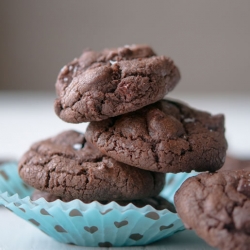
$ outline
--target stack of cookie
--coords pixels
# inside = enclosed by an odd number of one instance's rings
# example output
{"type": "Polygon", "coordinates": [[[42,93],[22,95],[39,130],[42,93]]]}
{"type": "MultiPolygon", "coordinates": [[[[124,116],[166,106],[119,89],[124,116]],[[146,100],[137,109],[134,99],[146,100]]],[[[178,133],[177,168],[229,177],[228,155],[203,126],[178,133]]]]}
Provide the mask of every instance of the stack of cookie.
{"type": "MultiPolygon", "coordinates": [[[[39,190],[48,192],[52,200],[58,197],[66,202],[76,198],[88,203],[94,200],[105,202],[114,201],[121,202],[139,200],[157,196],[164,186],[165,174],[170,173],[197,171],[215,171],[223,165],[227,145],[224,135],[224,119],[223,115],[212,116],[211,114],[193,109],[179,102],[163,99],[167,93],[175,87],[181,77],[179,71],[172,60],[164,56],[157,56],[150,47],[133,45],[114,49],[106,49],[99,53],[91,50],[85,51],[79,58],[64,66],[59,74],[56,84],[56,89],[58,97],[55,103],[56,114],[64,121],[72,123],[90,122],[85,135],[74,131],[66,131],[52,138],[34,144],[28,152],[24,155],[19,164],[19,173],[25,182],[39,190]]],[[[155,199],[156,203],[160,200],[155,199]]]]}

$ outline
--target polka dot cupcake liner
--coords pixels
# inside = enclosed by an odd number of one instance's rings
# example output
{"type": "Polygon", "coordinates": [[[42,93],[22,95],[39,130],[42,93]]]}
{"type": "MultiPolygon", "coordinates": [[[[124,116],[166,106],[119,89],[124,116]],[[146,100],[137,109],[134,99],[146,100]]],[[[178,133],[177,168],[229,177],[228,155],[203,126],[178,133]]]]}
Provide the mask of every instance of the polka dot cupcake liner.
{"type": "MultiPolygon", "coordinates": [[[[181,230],[185,230],[183,224],[177,214],[173,213],[166,209],[158,210],[149,205],[142,208],[135,207],[132,203],[125,206],[121,206],[115,202],[103,205],[96,201],[86,204],[77,199],[70,202],[65,202],[58,200],[51,202],[47,202],[43,197],[35,201],[31,201],[30,196],[32,189],[24,185],[17,172],[17,167],[8,165],[16,163],[10,163],[0,167],[1,174],[0,175],[0,203],[18,216],[31,223],[42,231],[56,240],[65,243],[83,246],[97,246],[101,247],[122,246],[145,245],[169,236],[181,230]]],[[[181,177],[176,174],[167,177],[167,183],[172,183],[171,186],[164,188],[161,194],[165,198],[169,198],[165,195],[171,192],[171,198],[173,201],[173,194],[187,177],[194,174],[181,174],[181,177]]]]}

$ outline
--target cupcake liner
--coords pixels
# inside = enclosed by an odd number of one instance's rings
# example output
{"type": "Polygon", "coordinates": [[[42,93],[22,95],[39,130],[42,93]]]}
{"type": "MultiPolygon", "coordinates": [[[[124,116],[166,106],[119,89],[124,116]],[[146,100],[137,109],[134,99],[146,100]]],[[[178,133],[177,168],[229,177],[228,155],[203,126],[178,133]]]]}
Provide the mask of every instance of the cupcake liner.
{"type": "MultiPolygon", "coordinates": [[[[20,217],[31,223],[49,236],[60,242],[82,246],[97,246],[101,247],[120,246],[145,245],[169,236],[181,230],[185,229],[177,213],[173,213],[166,209],[158,210],[149,205],[142,208],[135,207],[132,203],[125,206],[121,206],[115,202],[110,202],[109,204],[103,205],[96,201],[86,204],[79,200],[74,200],[70,202],[65,202],[58,200],[51,202],[47,202],[44,197],[32,202],[29,196],[33,188],[26,188],[21,180],[18,176],[17,167],[8,168],[8,172],[6,172],[10,178],[7,180],[0,179],[0,203],[20,217]]],[[[176,174],[167,178],[167,182],[171,179],[172,184],[164,189],[161,194],[165,198],[169,198],[166,194],[175,192],[181,184],[184,179],[184,173],[181,178],[176,174]]],[[[191,175],[187,173],[185,177],[191,175]]]]}
{"type": "Polygon", "coordinates": [[[18,193],[20,198],[22,198],[29,195],[33,192],[33,188],[32,188],[25,184],[19,176],[17,169],[17,162],[12,161],[14,162],[7,162],[0,165],[0,191],[5,192],[6,190],[9,194],[13,194],[18,193]]]}
{"type": "Polygon", "coordinates": [[[163,197],[168,199],[168,201],[174,204],[174,196],[176,192],[184,181],[188,178],[196,175],[200,173],[193,171],[189,172],[191,173],[187,173],[183,172],[175,174],[171,173],[168,173],[166,176],[166,183],[165,187],[162,191],[160,195],[163,197]]]}

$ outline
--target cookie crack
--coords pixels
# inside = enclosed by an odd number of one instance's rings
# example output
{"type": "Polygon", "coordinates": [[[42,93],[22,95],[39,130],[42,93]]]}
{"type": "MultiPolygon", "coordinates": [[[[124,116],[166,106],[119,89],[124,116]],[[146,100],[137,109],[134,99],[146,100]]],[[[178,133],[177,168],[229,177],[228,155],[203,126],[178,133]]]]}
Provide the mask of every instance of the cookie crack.
{"type": "MultiPolygon", "coordinates": [[[[225,210],[229,218],[231,218],[231,220],[229,223],[225,223],[223,226],[223,228],[227,230],[228,232],[233,233],[238,231],[240,230],[236,229],[235,223],[233,215],[235,209],[244,207],[245,202],[247,202],[247,198],[244,199],[242,203],[238,202],[239,201],[234,201],[230,198],[228,193],[226,189],[231,185],[225,184],[227,185],[225,185],[218,183],[215,184],[221,187],[222,187],[222,191],[225,196],[227,197],[230,202],[232,201],[233,203],[232,208],[229,210],[228,211],[225,207],[225,210]]],[[[207,198],[209,194],[208,192],[207,194],[204,198],[199,201],[202,201],[198,203],[203,212],[205,212],[204,209],[204,203],[207,198]]],[[[220,222],[220,220],[214,216],[211,215],[206,213],[206,216],[210,217],[219,222],[220,222]]],[[[213,186],[211,185],[207,185],[203,183],[199,180],[199,181],[203,186],[203,190],[206,188],[213,186]]],[[[211,226],[207,229],[218,228],[215,226],[211,226]]],[[[221,174],[221,176],[225,182],[226,182],[225,178],[221,174]]],[[[235,185],[237,186],[239,182],[239,179],[235,185]]],[[[240,231],[244,232],[244,230],[242,228],[240,231]]]]}

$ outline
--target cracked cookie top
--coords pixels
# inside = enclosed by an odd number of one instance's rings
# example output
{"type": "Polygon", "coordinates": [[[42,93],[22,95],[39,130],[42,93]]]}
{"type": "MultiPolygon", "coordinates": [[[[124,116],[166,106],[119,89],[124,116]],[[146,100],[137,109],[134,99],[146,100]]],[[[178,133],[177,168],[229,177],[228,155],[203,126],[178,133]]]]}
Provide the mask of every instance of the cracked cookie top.
{"type": "Polygon", "coordinates": [[[180,79],[180,74],[178,69],[174,64],[172,60],[164,56],[157,56],[151,48],[145,45],[133,45],[131,46],[126,46],[114,49],[106,49],[101,52],[97,52],[90,50],[86,50],[82,55],[63,67],[60,72],[57,79],[56,86],[57,98],[54,105],[56,114],[64,121],[72,123],[77,123],[102,120],[136,110],[162,99],[167,93],[173,89],[180,79]]]}
{"type": "Polygon", "coordinates": [[[221,171],[217,173],[204,173],[190,178],[185,181],[175,195],[175,204],[178,213],[187,228],[195,230],[197,234],[205,240],[211,245],[220,249],[231,250],[248,250],[250,245],[250,170],[239,170],[237,171],[221,171]]]}
{"type": "Polygon", "coordinates": [[[65,200],[79,199],[85,202],[89,202],[94,200],[103,201],[128,200],[139,199],[158,195],[164,186],[165,182],[165,175],[148,171],[138,169],[116,161],[109,157],[104,155],[86,141],[83,134],[73,131],[66,131],[52,138],[33,144],[28,152],[25,153],[19,163],[19,174],[24,181],[31,186],[39,190],[48,192],[52,195],[61,197],[65,200]]]}
{"type": "Polygon", "coordinates": [[[224,115],[218,115],[212,116],[211,114],[193,109],[183,104],[172,101],[162,100],[137,111],[97,122],[91,122],[88,127],[85,135],[87,140],[95,145],[103,153],[121,162],[140,168],[152,171],[167,173],[188,172],[193,170],[200,171],[214,171],[220,168],[224,163],[227,144],[224,134],[224,115]]]}

